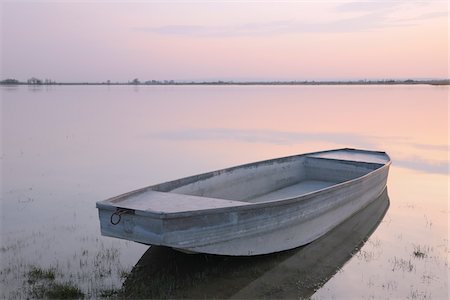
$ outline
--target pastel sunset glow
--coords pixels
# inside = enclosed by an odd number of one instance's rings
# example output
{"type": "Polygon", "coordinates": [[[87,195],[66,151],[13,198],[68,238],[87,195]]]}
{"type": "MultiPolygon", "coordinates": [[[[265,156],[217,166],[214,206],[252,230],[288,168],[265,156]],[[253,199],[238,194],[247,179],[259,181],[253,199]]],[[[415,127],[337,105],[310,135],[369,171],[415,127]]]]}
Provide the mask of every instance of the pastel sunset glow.
{"type": "Polygon", "coordinates": [[[1,76],[25,80],[32,76],[63,81],[124,81],[133,79],[150,80],[324,80],[407,78],[448,78],[448,1],[342,1],[244,2],[190,2],[186,1],[168,2],[114,2],[100,1],[77,3],[63,1],[41,2],[24,2],[6,1],[1,4],[1,76]]]}

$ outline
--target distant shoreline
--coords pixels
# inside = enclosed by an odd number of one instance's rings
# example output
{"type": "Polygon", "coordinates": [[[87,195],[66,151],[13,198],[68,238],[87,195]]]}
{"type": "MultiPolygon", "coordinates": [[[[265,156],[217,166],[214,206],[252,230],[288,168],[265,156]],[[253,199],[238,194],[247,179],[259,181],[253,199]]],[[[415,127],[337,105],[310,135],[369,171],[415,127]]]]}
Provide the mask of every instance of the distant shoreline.
{"type": "Polygon", "coordinates": [[[29,85],[33,86],[68,85],[74,86],[75,85],[102,85],[111,86],[124,85],[137,86],[166,85],[175,86],[179,85],[183,86],[190,85],[284,85],[362,85],[415,85],[422,84],[439,86],[440,85],[450,85],[450,79],[420,80],[367,80],[345,81],[250,81],[246,82],[232,81],[206,81],[202,82],[194,81],[190,82],[162,81],[154,81],[138,82],[134,81],[130,82],[57,82],[53,81],[33,82],[22,82],[12,79],[8,79],[0,81],[0,85],[29,85]]]}

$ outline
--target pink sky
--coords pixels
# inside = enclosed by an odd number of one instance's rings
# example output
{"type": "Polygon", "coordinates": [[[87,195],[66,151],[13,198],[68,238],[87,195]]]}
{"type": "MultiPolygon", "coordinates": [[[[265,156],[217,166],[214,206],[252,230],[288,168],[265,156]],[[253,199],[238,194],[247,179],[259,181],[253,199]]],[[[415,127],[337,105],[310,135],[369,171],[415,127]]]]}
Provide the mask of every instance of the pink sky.
{"type": "Polygon", "coordinates": [[[137,78],[143,80],[309,80],[350,79],[417,78],[449,78],[448,57],[448,1],[432,1],[381,1],[357,2],[343,1],[251,2],[151,2],[139,1],[135,3],[99,1],[79,3],[63,1],[41,2],[25,2],[3,1],[1,6],[1,77],[25,80],[32,76],[62,81],[125,81],[137,78]]]}

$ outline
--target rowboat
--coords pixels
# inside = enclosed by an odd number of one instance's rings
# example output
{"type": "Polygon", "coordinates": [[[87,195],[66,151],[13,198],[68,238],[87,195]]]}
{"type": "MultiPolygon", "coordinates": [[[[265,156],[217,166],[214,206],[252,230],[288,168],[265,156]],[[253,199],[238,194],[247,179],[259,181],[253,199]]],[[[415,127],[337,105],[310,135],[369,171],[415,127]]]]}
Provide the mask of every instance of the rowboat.
{"type": "Polygon", "coordinates": [[[206,173],[150,186],[95,203],[98,209],[102,235],[129,240],[149,245],[167,246],[184,252],[202,253],[239,256],[259,255],[292,249],[309,243],[320,237],[375,200],[385,190],[391,159],[385,152],[344,148],[291,156],[257,162],[206,173]]]}

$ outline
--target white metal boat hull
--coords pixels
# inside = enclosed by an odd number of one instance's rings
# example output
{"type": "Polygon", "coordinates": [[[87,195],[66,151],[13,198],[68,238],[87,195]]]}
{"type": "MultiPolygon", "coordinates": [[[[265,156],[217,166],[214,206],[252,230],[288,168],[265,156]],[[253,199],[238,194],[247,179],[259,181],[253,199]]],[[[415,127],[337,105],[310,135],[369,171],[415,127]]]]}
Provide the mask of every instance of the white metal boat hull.
{"type": "MultiPolygon", "coordinates": [[[[150,187],[97,203],[99,213],[102,235],[121,238],[146,244],[167,246],[184,251],[226,255],[258,255],[286,250],[304,245],[320,237],[367,205],[381,194],[386,186],[390,162],[389,157],[384,153],[347,149],[335,150],[336,151],[359,151],[365,154],[375,153],[378,157],[365,161],[323,157],[309,154],[256,163],[195,176],[150,187]],[[320,179],[325,183],[333,180],[337,182],[316,190],[308,191],[302,180],[296,185],[297,178],[320,179]],[[283,195],[283,191],[288,194],[287,198],[257,200],[265,197],[257,197],[255,191],[249,199],[245,185],[249,190],[266,189],[264,195],[283,195]],[[226,193],[232,186],[237,186],[236,191],[226,193]],[[124,213],[118,217],[117,208],[122,208],[124,213]],[[273,185],[274,180],[282,188],[276,189],[273,185]],[[297,191],[291,187],[297,187],[298,195],[291,196],[297,191]],[[253,177],[263,175],[254,182],[253,177]],[[212,189],[214,185],[219,185],[220,189],[212,189]],[[299,165],[304,170],[299,172],[299,165]],[[142,209],[150,205],[152,208],[142,209]],[[228,196],[225,200],[222,194],[228,196]]],[[[319,152],[328,154],[334,151],[319,152]]]]}

